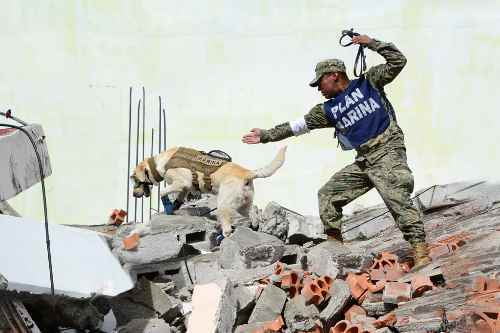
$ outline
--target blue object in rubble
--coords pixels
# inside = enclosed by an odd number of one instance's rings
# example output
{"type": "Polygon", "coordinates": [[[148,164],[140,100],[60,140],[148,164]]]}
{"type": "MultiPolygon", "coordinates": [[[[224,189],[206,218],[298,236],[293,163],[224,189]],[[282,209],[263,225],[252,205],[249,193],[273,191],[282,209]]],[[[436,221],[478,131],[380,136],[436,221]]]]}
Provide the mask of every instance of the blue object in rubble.
{"type": "Polygon", "coordinates": [[[167,215],[173,215],[174,207],[173,203],[169,200],[168,195],[164,195],[166,196],[161,197],[161,199],[164,209],[164,213],[167,215]]]}
{"type": "Polygon", "coordinates": [[[216,238],[216,242],[217,246],[219,246],[224,238],[225,238],[223,234],[221,233],[219,234],[217,234],[216,238]]]}

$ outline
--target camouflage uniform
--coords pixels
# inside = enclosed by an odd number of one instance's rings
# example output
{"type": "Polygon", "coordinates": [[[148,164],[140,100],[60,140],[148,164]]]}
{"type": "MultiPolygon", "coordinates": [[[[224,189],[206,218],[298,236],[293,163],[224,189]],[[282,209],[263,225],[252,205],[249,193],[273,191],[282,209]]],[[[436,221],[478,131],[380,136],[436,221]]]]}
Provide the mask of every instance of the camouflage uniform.
{"type": "MultiPolygon", "coordinates": [[[[377,52],[386,59],[386,63],[372,67],[365,75],[373,87],[379,91],[382,102],[392,118],[389,127],[381,134],[369,140],[358,147],[355,162],[347,166],[333,175],[329,181],[319,190],[318,195],[320,216],[327,229],[340,229],[342,222],[342,207],[374,187],[378,191],[403,234],[405,239],[413,245],[418,243],[425,242],[425,234],[420,214],[414,207],[410,198],[414,186],[413,175],[407,164],[406,151],[403,132],[397,123],[394,111],[384,92],[383,87],[394,79],[406,64],[406,57],[391,43],[382,42],[374,39],[367,47],[377,52]]],[[[303,117],[308,130],[332,127],[325,115],[322,104],[318,104],[311,109],[309,113],[303,117]]],[[[284,139],[295,135],[291,125],[287,122],[268,130],[261,130],[261,142],[265,143],[284,139]]]]}

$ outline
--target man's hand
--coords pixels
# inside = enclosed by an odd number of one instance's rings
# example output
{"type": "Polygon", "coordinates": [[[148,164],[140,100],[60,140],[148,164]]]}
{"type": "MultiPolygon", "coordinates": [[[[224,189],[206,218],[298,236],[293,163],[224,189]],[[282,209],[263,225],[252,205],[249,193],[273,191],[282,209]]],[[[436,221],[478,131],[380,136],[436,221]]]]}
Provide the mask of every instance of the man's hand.
{"type": "Polygon", "coordinates": [[[242,141],[243,143],[250,144],[256,144],[260,143],[261,133],[261,129],[255,128],[253,128],[249,133],[243,136],[242,141]]]}
{"type": "Polygon", "coordinates": [[[366,35],[361,35],[357,36],[353,36],[352,41],[355,44],[366,45],[372,42],[372,38],[366,35]]]}

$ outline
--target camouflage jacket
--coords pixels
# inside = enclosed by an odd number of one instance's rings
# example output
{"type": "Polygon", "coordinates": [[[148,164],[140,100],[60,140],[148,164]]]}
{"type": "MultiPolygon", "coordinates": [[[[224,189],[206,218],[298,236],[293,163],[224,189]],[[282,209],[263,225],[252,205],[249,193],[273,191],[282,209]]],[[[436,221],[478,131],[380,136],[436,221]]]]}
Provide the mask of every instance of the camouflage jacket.
{"type": "MultiPolygon", "coordinates": [[[[366,159],[373,162],[385,154],[383,153],[391,148],[404,148],[404,139],[403,132],[397,124],[395,112],[393,107],[387,98],[384,91],[384,86],[392,81],[401,71],[406,63],[406,57],[391,43],[384,42],[374,39],[367,47],[372,50],[377,52],[386,59],[386,63],[371,67],[365,75],[375,89],[379,91],[382,100],[392,119],[391,124],[385,132],[363,144],[357,150],[357,160],[361,160],[366,159]]],[[[322,102],[313,107],[304,117],[305,122],[308,131],[323,128],[331,128],[332,126],[325,115],[322,102]]],[[[279,141],[295,135],[289,121],[278,125],[271,129],[261,131],[261,143],[279,141]]]]}

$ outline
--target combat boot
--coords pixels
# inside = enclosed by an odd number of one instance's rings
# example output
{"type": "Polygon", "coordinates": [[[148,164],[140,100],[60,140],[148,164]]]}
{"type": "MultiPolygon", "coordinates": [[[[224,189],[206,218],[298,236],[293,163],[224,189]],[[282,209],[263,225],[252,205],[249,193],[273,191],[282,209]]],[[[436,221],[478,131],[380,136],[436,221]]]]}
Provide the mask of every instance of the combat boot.
{"type": "Polygon", "coordinates": [[[343,243],[343,240],[341,231],[338,229],[330,228],[332,229],[328,229],[324,232],[327,234],[328,238],[328,240],[335,240],[341,243],[343,243]]]}
{"type": "Polygon", "coordinates": [[[418,270],[419,269],[431,263],[431,259],[429,256],[429,252],[427,244],[428,243],[422,242],[413,245],[414,253],[414,265],[412,269],[412,271],[418,270]]]}

